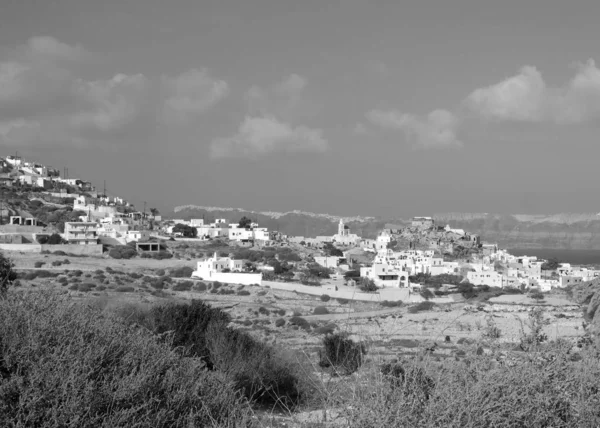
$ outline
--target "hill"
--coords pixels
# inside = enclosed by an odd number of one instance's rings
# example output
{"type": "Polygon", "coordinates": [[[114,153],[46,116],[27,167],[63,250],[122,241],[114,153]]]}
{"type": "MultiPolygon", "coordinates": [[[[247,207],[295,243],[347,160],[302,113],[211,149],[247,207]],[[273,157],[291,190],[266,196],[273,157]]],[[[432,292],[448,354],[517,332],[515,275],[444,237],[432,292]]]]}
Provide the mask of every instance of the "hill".
{"type": "MultiPolygon", "coordinates": [[[[433,216],[439,226],[449,224],[454,228],[463,229],[470,233],[477,234],[486,242],[497,242],[501,247],[514,248],[578,249],[583,250],[600,248],[600,216],[594,213],[583,214],[569,213],[536,215],[478,213],[441,213],[433,216]]],[[[211,207],[191,205],[177,206],[167,217],[188,219],[204,217],[206,221],[212,221],[216,218],[224,218],[233,222],[244,216],[250,217],[261,225],[285,234],[312,237],[320,235],[330,235],[336,233],[339,220],[343,219],[353,232],[367,238],[375,238],[380,230],[387,227],[397,228],[411,224],[409,219],[366,216],[337,216],[326,214],[319,214],[297,210],[286,212],[254,211],[237,208],[211,207]]]]}

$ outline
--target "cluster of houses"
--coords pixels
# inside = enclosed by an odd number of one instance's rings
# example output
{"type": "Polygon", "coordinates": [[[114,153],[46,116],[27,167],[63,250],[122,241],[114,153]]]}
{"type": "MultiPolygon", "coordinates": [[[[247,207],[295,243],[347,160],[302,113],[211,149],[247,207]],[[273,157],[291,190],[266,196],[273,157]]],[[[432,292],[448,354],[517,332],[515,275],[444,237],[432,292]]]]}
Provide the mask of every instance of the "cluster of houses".
{"type": "Polygon", "coordinates": [[[197,232],[197,236],[199,240],[206,240],[220,238],[243,243],[250,244],[256,241],[260,241],[267,242],[272,240],[272,235],[267,228],[261,227],[256,223],[252,222],[247,226],[240,226],[239,223],[228,223],[226,219],[217,219],[212,223],[205,224],[204,219],[192,219],[187,221],[182,219],[175,219],[165,223],[162,228],[163,232],[176,237],[181,237],[183,234],[174,230],[177,225],[183,225],[195,228],[197,232]]]}
{"type": "Polygon", "coordinates": [[[60,187],[59,183],[75,187],[84,191],[95,191],[94,187],[91,182],[82,180],[77,178],[69,178],[61,177],[58,169],[52,168],[36,162],[27,161],[23,157],[10,155],[5,158],[0,158],[0,184],[9,187],[17,185],[27,185],[46,190],[51,190],[60,187]]]}

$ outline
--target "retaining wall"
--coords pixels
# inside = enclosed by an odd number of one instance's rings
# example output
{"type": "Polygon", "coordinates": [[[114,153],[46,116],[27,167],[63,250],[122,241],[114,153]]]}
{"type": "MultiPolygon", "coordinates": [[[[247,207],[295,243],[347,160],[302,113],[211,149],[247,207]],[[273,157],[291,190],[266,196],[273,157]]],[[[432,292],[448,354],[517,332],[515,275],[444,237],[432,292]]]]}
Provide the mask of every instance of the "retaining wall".
{"type": "Polygon", "coordinates": [[[25,252],[40,253],[42,245],[37,244],[0,244],[0,250],[9,251],[25,252]]]}
{"type": "Polygon", "coordinates": [[[63,244],[59,245],[41,245],[41,250],[44,251],[54,252],[57,251],[63,251],[66,253],[78,255],[97,256],[101,256],[103,252],[103,246],[100,244],[93,245],[95,244],[84,245],[76,244],[63,244]]]}
{"type": "Polygon", "coordinates": [[[209,277],[205,276],[198,276],[198,273],[195,271],[192,275],[192,277],[200,277],[204,280],[209,281],[216,281],[224,283],[251,285],[255,284],[262,285],[262,274],[246,273],[211,273],[209,277]]]}

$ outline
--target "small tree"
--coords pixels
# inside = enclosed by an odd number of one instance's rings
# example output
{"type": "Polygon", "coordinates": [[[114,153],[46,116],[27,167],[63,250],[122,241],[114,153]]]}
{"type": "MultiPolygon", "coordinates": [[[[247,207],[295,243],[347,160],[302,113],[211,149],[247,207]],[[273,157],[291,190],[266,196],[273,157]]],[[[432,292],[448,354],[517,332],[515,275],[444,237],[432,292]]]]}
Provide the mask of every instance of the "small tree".
{"type": "Polygon", "coordinates": [[[379,289],[378,288],[372,279],[364,277],[362,279],[359,287],[361,291],[366,292],[375,292],[379,289]]]}
{"type": "Polygon", "coordinates": [[[52,245],[58,245],[62,243],[63,241],[62,237],[59,234],[55,233],[48,238],[47,244],[52,245]]]}
{"type": "Polygon", "coordinates": [[[245,216],[243,216],[240,220],[238,224],[239,227],[242,228],[249,228],[252,223],[252,220],[249,218],[245,216]]]}
{"type": "Polygon", "coordinates": [[[4,296],[9,288],[17,278],[17,274],[14,270],[14,265],[11,260],[7,258],[0,252],[0,297],[4,296]]]}

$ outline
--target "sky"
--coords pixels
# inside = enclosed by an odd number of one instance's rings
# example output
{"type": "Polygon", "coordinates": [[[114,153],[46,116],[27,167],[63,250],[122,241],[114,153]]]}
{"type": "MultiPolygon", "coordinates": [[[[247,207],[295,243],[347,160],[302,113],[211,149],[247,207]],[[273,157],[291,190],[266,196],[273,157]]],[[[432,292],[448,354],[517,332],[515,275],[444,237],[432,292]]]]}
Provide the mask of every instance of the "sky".
{"type": "Polygon", "coordinates": [[[599,1],[527,0],[380,0],[201,0],[4,0],[0,17],[0,157],[15,153],[89,181],[135,203],[166,211],[178,205],[234,207],[266,211],[300,210],[339,215],[371,215],[392,218],[448,212],[531,213],[600,212],[596,196],[600,117],[600,46],[598,42],[599,1]]]}

